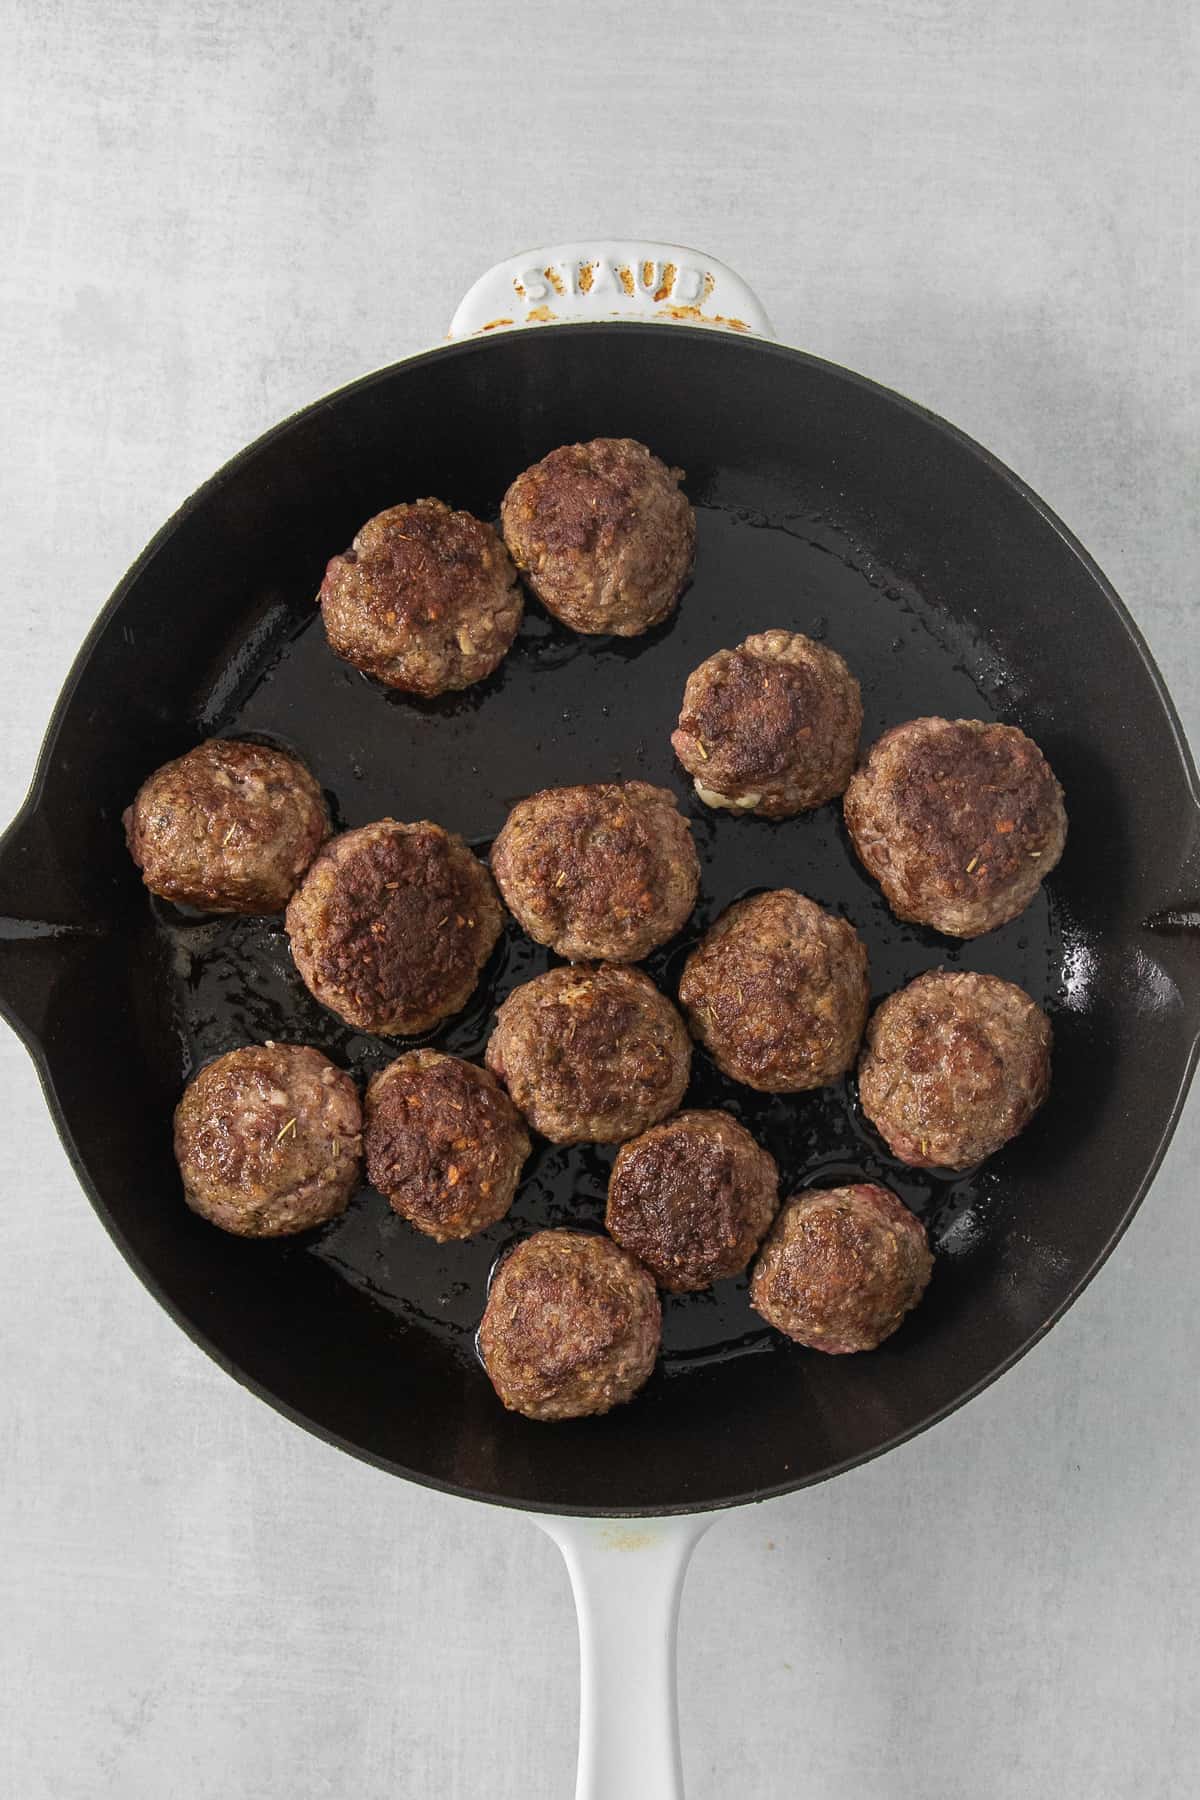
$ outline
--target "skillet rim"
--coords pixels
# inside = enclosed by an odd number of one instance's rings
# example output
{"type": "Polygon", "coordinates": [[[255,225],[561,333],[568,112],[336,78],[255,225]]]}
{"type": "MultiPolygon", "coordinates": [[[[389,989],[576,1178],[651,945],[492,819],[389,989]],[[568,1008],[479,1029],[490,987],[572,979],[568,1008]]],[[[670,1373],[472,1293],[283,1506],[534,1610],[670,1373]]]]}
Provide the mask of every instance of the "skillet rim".
{"type": "MultiPolygon", "coordinates": [[[[0,1012],[32,1058],[51,1117],[80,1186],[123,1259],[165,1312],[224,1372],[295,1425],[361,1461],[432,1490],[517,1511],[579,1517],[632,1518],[687,1516],[773,1499],[832,1478],[871,1461],[937,1425],[999,1379],[1041,1341],[1070,1308],[1115,1250],[1154,1181],[1176,1128],[1200,1057],[1200,1011],[1195,1012],[1190,1048],[1154,1151],[1114,1230],[1051,1313],[991,1370],[923,1418],[865,1451],[842,1459],[816,1474],[739,1491],[698,1505],[681,1502],[650,1506],[593,1508],[542,1500],[535,1504],[445,1480],[373,1453],[313,1420],[246,1373],[166,1295],[153,1271],[127,1241],[94,1184],[58,1096],[43,1044],[6,996],[0,980],[0,1012]]],[[[720,353],[774,356],[801,363],[841,379],[907,411],[973,456],[1046,522],[1083,567],[1099,600],[1107,604],[1149,677],[1172,736],[1178,761],[1200,829],[1200,777],[1171,695],[1143,635],[1115,588],[1077,537],[1027,483],[976,439],[909,397],[831,361],[766,338],[719,336],[708,328],[670,322],[670,331],[719,345],[720,353]]],[[[177,529],[238,474],[257,453],[301,421],[414,365],[487,353],[492,340],[472,338],[417,352],[358,378],[296,410],[251,441],[190,494],[155,533],[116,586],[84,638],[52,709],[25,799],[0,839],[0,866],[20,833],[38,812],[63,723],[99,641],[150,563],[177,529]]],[[[663,322],[605,321],[554,324],[555,335],[662,334],[663,322]]]]}

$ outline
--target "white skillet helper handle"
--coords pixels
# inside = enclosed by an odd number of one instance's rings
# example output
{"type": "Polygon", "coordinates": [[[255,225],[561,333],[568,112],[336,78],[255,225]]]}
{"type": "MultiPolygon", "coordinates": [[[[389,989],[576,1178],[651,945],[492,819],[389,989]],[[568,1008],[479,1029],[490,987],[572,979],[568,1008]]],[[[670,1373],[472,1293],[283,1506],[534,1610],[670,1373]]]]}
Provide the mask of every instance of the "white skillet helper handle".
{"type": "Polygon", "coordinates": [[[578,1614],[581,1677],[580,1734],[576,1800],[683,1800],[678,1723],[676,1668],[677,1618],[684,1577],[694,1547],[714,1519],[713,1513],[661,1519],[599,1520],[533,1515],[536,1523],[560,1546],[570,1575],[578,1614]]]}
{"type": "Polygon", "coordinates": [[[474,284],[455,311],[448,335],[453,339],[534,325],[619,319],[670,321],[768,337],[775,336],[768,315],[749,286],[724,263],[683,246],[634,239],[586,240],[527,251],[493,267],[474,284]]]}

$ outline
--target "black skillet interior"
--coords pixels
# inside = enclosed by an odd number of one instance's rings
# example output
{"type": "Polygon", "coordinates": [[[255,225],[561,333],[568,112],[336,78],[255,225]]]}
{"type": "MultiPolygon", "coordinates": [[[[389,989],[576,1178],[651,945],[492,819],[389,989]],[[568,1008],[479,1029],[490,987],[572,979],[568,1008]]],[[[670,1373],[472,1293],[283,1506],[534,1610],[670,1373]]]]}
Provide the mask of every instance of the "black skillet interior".
{"type": "MultiPolygon", "coordinates": [[[[1139,922],[1174,896],[1196,819],[1186,753],[1152,665],[1097,573],[1018,484],[968,441],[896,396],[800,354],[689,329],[576,327],[455,346],[374,376],[292,420],[243,455],[189,504],[143,557],[100,627],[57,722],[40,798],[0,853],[0,908],[23,922],[1,928],[0,989],[37,1053],[79,1171],[123,1249],[174,1315],[233,1373],[311,1428],[397,1472],[489,1500],[584,1513],[670,1511],[724,1504],[798,1486],[869,1456],[944,1413],[1018,1355],[1072,1298],[1121,1229],[1162,1151],[1190,1068],[1198,1011],[1183,968],[1154,959],[1139,922]],[[939,1261],[927,1300],[877,1354],[828,1359],[775,1338],[747,1308],[744,1280],[666,1303],[664,1357],[645,1394],[609,1417],[547,1428],[504,1413],[478,1365],[473,1344],[491,1263],[512,1239],[543,1223],[598,1226],[611,1151],[538,1147],[510,1218],[469,1245],[433,1246],[364,1189],[342,1221],[291,1243],[240,1243],[203,1224],[183,1208],[170,1149],[170,1109],[198,1062],[240,1042],[273,1037],[314,1043],[362,1076],[384,1064],[396,1046],[347,1029],[310,998],[292,969],[280,921],[193,918],[147,900],[123,848],[119,814],[146,772],[209,733],[257,734],[298,749],[327,788],[338,824],[433,817],[485,851],[514,799],[540,786],[636,775],[674,787],[692,819],[703,861],[702,899],[691,928],[648,965],[671,992],[690,941],[735,896],[786,883],[851,918],[868,942],[876,997],[931,966],[987,969],[1018,981],[1052,1012],[1057,1040],[1054,1093],[1033,1127],[981,1171],[952,1181],[901,1169],[858,1117],[852,1084],[813,1095],[765,1098],[725,1082],[699,1052],[688,1103],[729,1106],[779,1157],[787,1189],[861,1175],[889,1182],[926,1220],[939,1261]],[[714,815],[695,802],[667,743],[686,673],[716,647],[777,624],[823,638],[845,655],[863,684],[868,739],[891,722],[928,712],[1018,721],[1040,741],[1065,786],[1072,827],[1067,853],[1047,892],[1011,926],[966,946],[895,922],[849,852],[836,807],[781,825],[714,815]],[[684,469],[700,523],[695,577],[675,620],[642,640],[582,640],[531,605],[514,651],[495,677],[465,695],[423,704],[389,694],[331,657],[312,603],[325,561],[381,506],[429,493],[491,517],[511,476],[560,441],[632,434],[684,469]]],[[[479,1055],[498,999],[550,960],[510,927],[469,1010],[429,1041],[479,1055]]]]}

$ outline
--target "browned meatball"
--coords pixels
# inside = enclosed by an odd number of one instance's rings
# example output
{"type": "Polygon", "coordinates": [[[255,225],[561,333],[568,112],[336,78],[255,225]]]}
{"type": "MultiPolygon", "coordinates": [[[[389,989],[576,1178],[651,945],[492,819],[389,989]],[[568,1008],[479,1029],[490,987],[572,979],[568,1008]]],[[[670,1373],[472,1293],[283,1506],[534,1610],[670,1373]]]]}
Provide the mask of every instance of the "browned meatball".
{"type": "Polygon", "coordinates": [[[493,528],[465,511],[454,511],[436,498],[391,507],[367,521],[355,537],[352,549],[330,560],[318,597],[330,646],[339,657],[395,688],[428,697],[467,687],[491,674],[510,649],[524,610],[515,568],[493,528]]]}
{"type": "Polygon", "coordinates": [[[355,1027],[384,1035],[415,1035],[464,1007],[502,928],[502,912],[489,874],[460,838],[427,821],[406,825],[387,818],[333,838],[314,863],[287,908],[286,923],[295,964],[314,997],[355,1027]]]}
{"type": "Polygon", "coordinates": [[[607,1238],[564,1231],[541,1231],[519,1244],[501,1262],[493,1279],[479,1333],[479,1350],[488,1376],[505,1406],[535,1420],[552,1421],[603,1413],[635,1396],[653,1370],[661,1335],[661,1308],[653,1280],[634,1258],[607,1238]]]}
{"type": "Polygon", "coordinates": [[[779,819],[816,807],[842,793],[854,770],[863,718],[859,685],[838,653],[797,632],[773,630],[750,637],[734,650],[719,650],[692,673],[687,682],[677,729],[670,739],[679,761],[694,778],[695,792],[708,806],[779,819]]]}
{"type": "Polygon", "coordinates": [[[555,1143],[616,1142],[632,1137],[678,1108],[690,1075],[691,1046],[679,1013],[641,971],[621,966],[556,968],[515,989],[500,1007],[485,1059],[534,1128],[555,1143]]]}
{"type": "Polygon", "coordinates": [[[504,901],[530,936],[568,959],[638,960],[679,931],[695,906],[700,867],[689,827],[670,792],[640,781],[550,789],[532,795],[513,808],[492,849],[491,865],[504,901]]]}
{"type": "Polygon", "coordinates": [[[696,1110],[680,1113],[622,1146],[615,1160],[608,1191],[605,1225],[610,1235],[648,1267],[662,1288],[672,1292],[694,1291],[743,1271],[770,1225],[778,1206],[778,1171],[774,1160],[737,1121],[725,1112],[696,1110]]]}
{"type": "Polygon", "coordinates": [[[296,756],[250,741],[210,739],[160,768],[145,781],[123,818],[128,846],[147,888],[164,898],[212,912],[258,914],[281,912],[329,831],[328,813],[317,782],[296,756]]]}
{"type": "Polygon", "coordinates": [[[1024,1128],[1045,1099],[1049,1088],[1052,1031],[1045,1014],[1021,987],[989,974],[932,972],[918,978],[879,1004],[869,1023],[859,1073],[859,1090],[863,1110],[898,1160],[917,1167],[967,1168],[987,1157],[1024,1128]]]}
{"type": "Polygon", "coordinates": [[[686,963],[678,992],[693,1032],[726,1075],[751,1087],[770,1092],[791,1092],[819,1087],[835,1081],[853,1064],[867,1015],[869,988],[866,948],[851,925],[794,891],[780,888],[736,903],[718,918],[686,963]]]}
{"type": "Polygon", "coordinates": [[[847,827],[860,859],[882,887],[890,907],[899,918],[924,924],[949,935],[971,939],[1020,915],[1062,855],[1067,829],[1061,788],[1037,746],[1019,728],[977,721],[922,718],[892,728],[877,741],[846,791],[844,806],[847,827]]]}
{"type": "Polygon", "coordinates": [[[560,447],[516,478],[504,498],[501,515],[506,544],[531,589],[553,615],[580,633],[634,636],[663,621],[674,608],[693,564],[695,517],[680,487],[684,472],[669,468],[634,439],[602,439],[560,447]]]}
{"type": "Polygon", "coordinates": [[[750,1304],[771,1325],[804,1346],[834,1355],[874,1349],[891,1334],[924,1294],[933,1266],[923,1225],[889,1189],[872,1183],[799,1193],[785,1203],[755,1265],[750,1286],[750,1304]]]}
{"type": "Polygon", "coordinates": [[[340,1215],[358,1185],[361,1171],[361,1111],[355,1083],[312,1047],[270,1043],[241,1047],[217,1058],[189,1083],[174,1114],[174,1144],[188,1206],[206,1219],[235,1235],[272,1238],[305,1230],[340,1215]]]}
{"type": "Polygon", "coordinates": [[[504,1217],[511,1205],[531,1144],[521,1116],[495,1078],[486,1070],[456,1057],[420,1048],[400,1056],[372,1079],[365,1096],[365,1148],[368,1178],[400,1216],[439,1242],[468,1238],[504,1217]]]}

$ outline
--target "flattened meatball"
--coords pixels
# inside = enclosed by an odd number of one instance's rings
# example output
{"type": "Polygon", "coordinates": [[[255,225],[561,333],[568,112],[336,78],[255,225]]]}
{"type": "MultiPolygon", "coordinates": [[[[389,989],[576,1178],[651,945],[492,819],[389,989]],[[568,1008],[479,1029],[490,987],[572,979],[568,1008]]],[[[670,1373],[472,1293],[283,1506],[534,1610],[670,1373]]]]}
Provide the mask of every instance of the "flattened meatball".
{"type": "Polygon", "coordinates": [[[748,637],[737,649],[718,651],[694,671],[687,681],[678,726],[670,741],[681,764],[694,777],[695,792],[708,806],[779,819],[820,805],[843,792],[855,767],[862,721],[860,686],[838,653],[799,633],[774,630],[748,637]]]}
{"type": "Polygon", "coordinates": [[[529,936],[571,960],[637,961],[680,930],[696,903],[700,867],[689,827],[670,792],[640,781],[550,789],[534,794],[514,807],[492,848],[491,867],[505,902],[529,936]]]}
{"type": "Polygon", "coordinates": [[[1015,726],[925,717],[892,728],[877,741],[846,791],[844,809],[848,831],[863,865],[879,882],[895,916],[959,937],[972,938],[1014,919],[1025,909],[1062,854],[1067,829],[1062,790],[1037,746],[1015,726]]]}
{"type": "Polygon", "coordinates": [[[609,1185],[605,1224],[610,1236],[648,1267],[660,1286],[671,1292],[694,1291],[743,1271],[771,1224],[778,1206],[778,1171],[773,1157],[729,1114],[719,1111],[683,1111],[622,1146],[616,1157],[609,1185]]]}
{"type": "Polygon", "coordinates": [[[859,1090],[863,1111],[899,1160],[916,1167],[969,1168],[997,1150],[1026,1126],[1048,1094],[1052,1032],[1046,1015],[1020,987],[990,974],[934,972],[923,975],[880,1003],[869,1022],[859,1073],[859,1090]]]}
{"type": "Polygon", "coordinates": [[[549,612],[579,633],[636,636],[664,620],[674,608],[692,567],[695,535],[694,514],[680,487],[684,471],[668,468],[643,445],[631,439],[597,439],[590,442],[560,447],[516,478],[504,498],[501,514],[505,542],[527,583],[549,612]]]}
{"type": "Polygon", "coordinates": [[[400,1216],[439,1242],[468,1238],[504,1217],[511,1204],[531,1145],[522,1118],[493,1075],[462,1059],[425,1048],[403,1054],[372,1079],[365,1096],[365,1148],[368,1178],[400,1216]]]}
{"type": "Polygon", "coordinates": [[[325,1222],[343,1212],[361,1175],[361,1111],[355,1083],[312,1047],[271,1043],[238,1048],[212,1061],[187,1086],[174,1115],[174,1145],[188,1206],[229,1233],[250,1238],[294,1234],[325,1222]]]}
{"type": "Polygon", "coordinates": [[[502,913],[489,874],[460,838],[427,821],[407,825],[387,819],[344,833],[328,842],[287,907],[286,924],[296,967],[315,998],[356,1028],[384,1035],[416,1035],[464,1007],[502,928],[502,913]]]}
{"type": "Polygon", "coordinates": [[[392,507],[369,520],[356,535],[351,550],[330,560],[318,597],[330,646],[339,657],[394,688],[428,697],[465,688],[491,674],[511,647],[522,617],[522,600],[515,569],[502,542],[491,526],[434,498],[392,507]]]}
{"type": "Polygon", "coordinates": [[[874,1349],[891,1334],[924,1294],[933,1266],[923,1225],[889,1189],[872,1183],[800,1193],[786,1201],[755,1265],[750,1286],[750,1304],[770,1325],[807,1347],[834,1355],[874,1349]]]}
{"type": "Polygon", "coordinates": [[[853,1063],[866,1019],[869,995],[866,949],[852,926],[791,889],[779,889],[737,902],[718,918],[685,965],[678,992],[693,1032],[726,1075],[751,1087],[768,1092],[793,1092],[824,1086],[838,1079],[853,1063]]]}
{"type": "Polygon", "coordinates": [[[148,889],[168,900],[217,913],[261,914],[281,912],[329,831],[327,811],[318,783],[296,757],[277,749],[249,741],[210,739],[160,768],[145,781],[123,819],[129,849],[148,889]]]}
{"type": "Polygon", "coordinates": [[[550,1230],[539,1232],[516,1246],[501,1262],[493,1279],[479,1334],[480,1353],[489,1378],[505,1406],[535,1420],[552,1421],[603,1413],[635,1396],[653,1370],[661,1335],[661,1307],[652,1278],[632,1257],[605,1237],[550,1230]]]}
{"type": "Polygon", "coordinates": [[[534,1128],[554,1143],[618,1142],[634,1136],[678,1108],[689,1078],[691,1049],[684,1023],[675,1009],[641,971],[622,966],[556,968],[515,989],[502,1004],[486,1052],[486,1064],[506,1086],[514,1102],[534,1128]]]}

